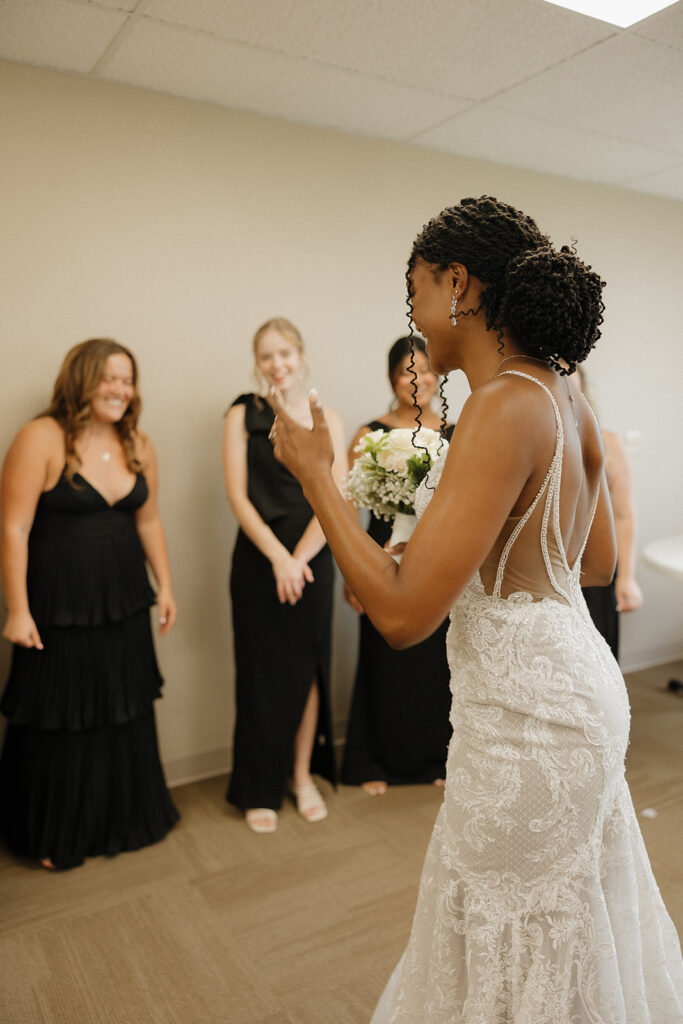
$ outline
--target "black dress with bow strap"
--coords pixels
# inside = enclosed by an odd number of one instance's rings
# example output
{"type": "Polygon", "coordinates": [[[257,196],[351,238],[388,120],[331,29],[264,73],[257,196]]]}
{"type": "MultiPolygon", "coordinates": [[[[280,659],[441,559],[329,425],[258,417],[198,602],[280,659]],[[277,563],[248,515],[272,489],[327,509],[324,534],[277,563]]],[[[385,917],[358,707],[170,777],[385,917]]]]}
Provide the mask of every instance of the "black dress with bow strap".
{"type": "MultiPolygon", "coordinates": [[[[233,768],[226,799],[242,810],[265,807],[277,810],[281,806],[293,762],[294,742],[313,680],[318,681],[320,708],[310,770],[334,782],[336,777],[332,736],[329,684],[334,567],[327,545],[309,562],[315,581],[305,585],[301,598],[294,606],[279,603],[271,563],[240,529],[234,549],[230,582],[234,636],[236,713],[233,768]]],[[[243,394],[232,405],[244,404],[247,435],[248,496],[260,516],[291,553],[313,516],[298,481],[275,458],[268,436],[274,417],[271,406],[253,394],[243,394]]]]}

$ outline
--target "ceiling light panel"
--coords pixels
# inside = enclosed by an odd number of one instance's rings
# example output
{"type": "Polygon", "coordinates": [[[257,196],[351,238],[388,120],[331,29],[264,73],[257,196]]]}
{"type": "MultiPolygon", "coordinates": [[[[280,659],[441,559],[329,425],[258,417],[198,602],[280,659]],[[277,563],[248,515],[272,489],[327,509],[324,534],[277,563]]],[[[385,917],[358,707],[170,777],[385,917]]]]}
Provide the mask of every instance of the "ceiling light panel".
{"type": "Polygon", "coordinates": [[[622,28],[626,28],[661,10],[673,5],[676,0],[667,0],[663,2],[659,0],[546,0],[550,3],[615,25],[622,28]]]}

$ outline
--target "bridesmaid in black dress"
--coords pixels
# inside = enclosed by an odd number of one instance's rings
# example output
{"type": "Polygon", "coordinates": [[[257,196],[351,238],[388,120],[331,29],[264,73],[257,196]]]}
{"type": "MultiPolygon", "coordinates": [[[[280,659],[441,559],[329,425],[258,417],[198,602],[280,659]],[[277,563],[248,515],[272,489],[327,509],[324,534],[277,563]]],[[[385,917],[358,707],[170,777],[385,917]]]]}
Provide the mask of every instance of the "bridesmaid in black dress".
{"type": "Polygon", "coordinates": [[[149,607],[156,601],[145,570],[148,561],[160,586],[156,596],[162,634],[171,629],[176,615],[163,528],[158,514],[156,460],[151,442],[136,428],[140,407],[135,359],[127,349],[110,339],[93,339],[71,349],[63,363],[49,409],[18,432],[3,466],[3,579],[8,615],[3,635],[15,645],[1,709],[9,720],[0,765],[0,832],[15,853],[40,860],[45,867],[68,868],[82,864],[84,857],[136,849],[160,840],[179,818],[166,787],[158,753],[153,705],[162,685],[150,632],[149,607]]]}
{"type": "MultiPolygon", "coordinates": [[[[226,799],[245,812],[247,825],[257,833],[274,833],[289,777],[299,813],[308,822],[321,821],[328,812],[324,801],[311,776],[313,771],[335,783],[329,680],[333,563],[322,532],[295,478],[275,459],[269,438],[274,416],[267,397],[243,393],[233,403],[226,416],[224,434],[224,470],[227,495],[240,527],[233,555],[230,581],[236,669],[236,716],[233,770],[226,799]]],[[[287,402],[292,416],[310,426],[309,402],[300,389],[304,374],[303,343],[298,329],[285,318],[273,318],[257,330],[253,343],[256,371],[266,391],[275,386],[287,402]]],[[[325,409],[336,452],[335,469],[340,484],[346,469],[344,434],[338,414],[325,409]]]]}
{"type": "MultiPolygon", "coordinates": [[[[345,597],[360,615],[360,648],[342,771],[342,783],[360,785],[371,795],[382,795],[389,784],[438,783],[445,777],[445,761],[451,730],[449,719],[450,701],[449,678],[445,640],[448,622],[444,622],[431,637],[416,646],[403,650],[392,649],[376,630],[351,592],[345,587],[345,597]]],[[[395,400],[389,413],[359,428],[351,444],[349,460],[357,458],[354,448],[364,434],[377,429],[414,428],[416,413],[414,401],[414,374],[409,370],[412,339],[417,390],[415,397],[422,410],[421,420],[424,427],[439,430],[441,423],[431,407],[439,380],[430,369],[422,337],[402,337],[395,342],[388,353],[388,374],[395,400]]],[[[382,546],[389,540],[392,524],[372,516],[367,533],[382,546]]],[[[449,438],[453,428],[449,425],[445,435],[449,438]]]]}

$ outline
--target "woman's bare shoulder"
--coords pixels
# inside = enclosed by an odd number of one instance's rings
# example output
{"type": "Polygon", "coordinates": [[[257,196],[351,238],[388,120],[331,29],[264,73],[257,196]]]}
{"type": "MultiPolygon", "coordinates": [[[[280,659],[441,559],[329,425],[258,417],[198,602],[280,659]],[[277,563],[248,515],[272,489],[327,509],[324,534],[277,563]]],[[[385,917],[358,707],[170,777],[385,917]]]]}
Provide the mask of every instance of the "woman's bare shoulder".
{"type": "Polygon", "coordinates": [[[542,388],[533,385],[525,379],[513,374],[501,374],[492,378],[473,390],[463,405],[458,424],[465,418],[481,419],[495,423],[504,423],[509,420],[534,420],[540,411],[553,417],[552,406],[542,388]]]}
{"type": "Polygon", "coordinates": [[[39,416],[25,424],[18,432],[12,445],[24,450],[43,453],[48,456],[56,452],[63,455],[64,447],[64,433],[61,427],[52,416],[39,416]]]}
{"type": "Polygon", "coordinates": [[[342,420],[340,415],[337,411],[333,409],[328,406],[323,406],[323,411],[325,416],[329,423],[334,423],[338,426],[342,425],[342,420]]]}
{"type": "Polygon", "coordinates": [[[238,402],[231,405],[224,414],[225,426],[233,426],[243,424],[245,423],[246,415],[246,403],[242,402],[238,402]]]}
{"type": "Polygon", "coordinates": [[[612,450],[615,451],[620,451],[625,448],[625,446],[619,434],[611,430],[601,428],[600,431],[606,451],[612,450]]]}

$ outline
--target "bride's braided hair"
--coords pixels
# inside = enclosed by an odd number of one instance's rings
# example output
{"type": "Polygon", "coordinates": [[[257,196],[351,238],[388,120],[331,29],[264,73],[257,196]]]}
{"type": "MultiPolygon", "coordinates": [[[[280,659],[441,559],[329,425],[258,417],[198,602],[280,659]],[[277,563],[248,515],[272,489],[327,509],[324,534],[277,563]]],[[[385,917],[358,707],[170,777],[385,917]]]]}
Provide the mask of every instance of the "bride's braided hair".
{"type": "Polygon", "coordinates": [[[484,286],[479,309],[459,311],[457,315],[474,315],[483,309],[488,330],[497,330],[500,339],[506,329],[524,351],[563,373],[571,373],[587,356],[600,336],[604,307],[601,296],[604,281],[578,258],[573,248],[566,246],[557,251],[531,218],[513,207],[486,195],[479,198],[465,198],[456,206],[448,208],[426,225],[415,240],[408,265],[409,275],[418,257],[442,271],[455,262],[462,263],[484,286]]]}

